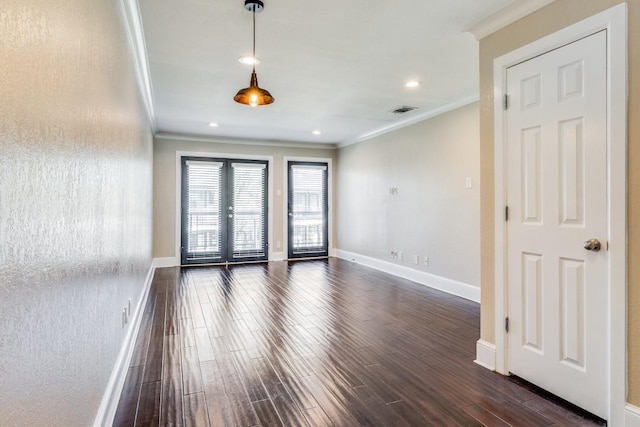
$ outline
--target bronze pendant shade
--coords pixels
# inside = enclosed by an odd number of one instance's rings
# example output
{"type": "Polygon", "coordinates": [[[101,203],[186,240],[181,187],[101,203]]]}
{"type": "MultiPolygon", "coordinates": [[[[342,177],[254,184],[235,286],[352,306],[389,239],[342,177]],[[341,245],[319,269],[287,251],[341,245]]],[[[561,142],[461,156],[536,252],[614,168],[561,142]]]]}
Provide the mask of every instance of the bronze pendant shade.
{"type": "Polygon", "coordinates": [[[270,104],[274,102],[274,99],[268,90],[259,87],[256,73],[254,68],[251,75],[251,78],[249,87],[239,90],[233,99],[239,103],[249,105],[253,107],[270,104]]]}
{"type": "MultiPolygon", "coordinates": [[[[255,62],[254,63],[251,75],[250,83],[249,87],[239,90],[233,99],[239,103],[248,105],[255,107],[262,105],[267,105],[273,103],[274,99],[268,90],[263,89],[258,86],[258,82],[257,75],[255,71],[255,62]]],[[[253,57],[255,61],[255,14],[255,12],[263,10],[264,6],[263,2],[259,0],[245,0],[245,8],[253,14],[253,57]]]]}

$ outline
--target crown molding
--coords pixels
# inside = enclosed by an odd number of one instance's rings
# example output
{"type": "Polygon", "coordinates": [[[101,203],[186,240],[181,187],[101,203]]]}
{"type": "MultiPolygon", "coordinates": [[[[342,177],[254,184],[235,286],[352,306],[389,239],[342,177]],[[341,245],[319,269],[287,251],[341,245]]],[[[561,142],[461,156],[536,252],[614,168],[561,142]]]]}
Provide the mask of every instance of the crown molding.
{"type": "Polygon", "coordinates": [[[137,0],[120,0],[120,8],[129,46],[133,57],[136,76],[143,101],[153,133],[157,130],[154,102],[153,89],[151,81],[148,60],[139,7],[137,0]]]}
{"type": "Polygon", "coordinates": [[[337,144],[338,149],[351,145],[368,140],[373,138],[411,125],[462,107],[478,101],[479,99],[479,94],[475,94],[468,97],[463,98],[457,101],[452,102],[433,109],[416,114],[403,120],[397,121],[365,133],[360,135],[355,138],[343,141],[337,144]]]}
{"type": "Polygon", "coordinates": [[[261,140],[226,138],[212,137],[208,136],[188,134],[164,132],[157,132],[154,138],[158,140],[175,141],[200,142],[222,144],[261,146],[270,146],[292,148],[319,149],[337,149],[336,144],[330,143],[304,142],[269,140],[261,140]]]}
{"type": "Polygon", "coordinates": [[[516,0],[507,6],[486,17],[469,27],[465,31],[473,34],[476,39],[480,40],[493,33],[530,14],[554,2],[556,0],[516,0]]]}

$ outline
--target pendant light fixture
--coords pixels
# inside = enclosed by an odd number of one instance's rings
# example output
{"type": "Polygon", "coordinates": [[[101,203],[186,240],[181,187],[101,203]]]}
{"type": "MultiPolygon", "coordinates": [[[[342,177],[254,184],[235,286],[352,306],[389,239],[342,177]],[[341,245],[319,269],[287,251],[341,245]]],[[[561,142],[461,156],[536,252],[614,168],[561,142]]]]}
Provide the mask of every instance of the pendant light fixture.
{"type": "MultiPolygon", "coordinates": [[[[249,87],[239,90],[234,99],[238,103],[249,105],[252,107],[274,103],[274,99],[268,91],[259,87],[257,77],[255,70],[255,62],[254,60],[249,87]]],[[[256,38],[255,33],[255,16],[256,12],[261,12],[264,8],[264,3],[260,0],[245,0],[245,9],[253,14],[253,58],[256,58],[255,51],[255,42],[256,38]]]]}

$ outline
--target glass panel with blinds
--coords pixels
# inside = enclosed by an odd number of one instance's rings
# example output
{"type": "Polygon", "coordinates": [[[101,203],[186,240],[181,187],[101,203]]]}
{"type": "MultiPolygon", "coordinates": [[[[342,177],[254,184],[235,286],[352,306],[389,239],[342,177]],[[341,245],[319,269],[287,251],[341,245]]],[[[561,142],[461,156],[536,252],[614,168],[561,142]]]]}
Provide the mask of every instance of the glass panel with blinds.
{"type": "Polygon", "coordinates": [[[213,262],[219,262],[224,258],[223,238],[224,220],[222,210],[223,204],[223,172],[224,164],[220,162],[183,159],[183,193],[182,264],[213,262]]]}
{"type": "Polygon", "coordinates": [[[232,176],[232,185],[230,210],[232,237],[233,244],[230,255],[234,260],[263,258],[267,255],[266,234],[267,190],[266,192],[267,168],[266,163],[257,163],[235,162],[231,164],[232,176]]]}
{"type": "Polygon", "coordinates": [[[197,264],[267,260],[268,256],[267,245],[267,189],[268,169],[267,162],[263,161],[193,158],[182,158],[182,264],[197,264]]]}
{"type": "Polygon", "coordinates": [[[288,175],[289,191],[288,197],[289,253],[290,258],[328,256],[328,170],[327,163],[289,162],[289,171],[288,175]]]}

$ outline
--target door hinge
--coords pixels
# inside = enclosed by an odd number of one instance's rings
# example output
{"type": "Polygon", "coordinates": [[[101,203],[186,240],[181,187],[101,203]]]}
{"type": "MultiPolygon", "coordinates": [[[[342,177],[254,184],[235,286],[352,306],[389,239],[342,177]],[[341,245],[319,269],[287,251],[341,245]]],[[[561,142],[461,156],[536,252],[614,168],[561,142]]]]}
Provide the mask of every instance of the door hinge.
{"type": "Polygon", "coordinates": [[[505,317],[505,329],[506,333],[509,333],[509,318],[507,317],[505,317]]]}
{"type": "Polygon", "coordinates": [[[504,104],[504,110],[508,110],[509,104],[509,98],[508,94],[505,94],[504,97],[503,106],[504,104]]]}
{"type": "Polygon", "coordinates": [[[508,221],[509,219],[509,207],[507,206],[505,206],[505,221],[508,221]]]}

